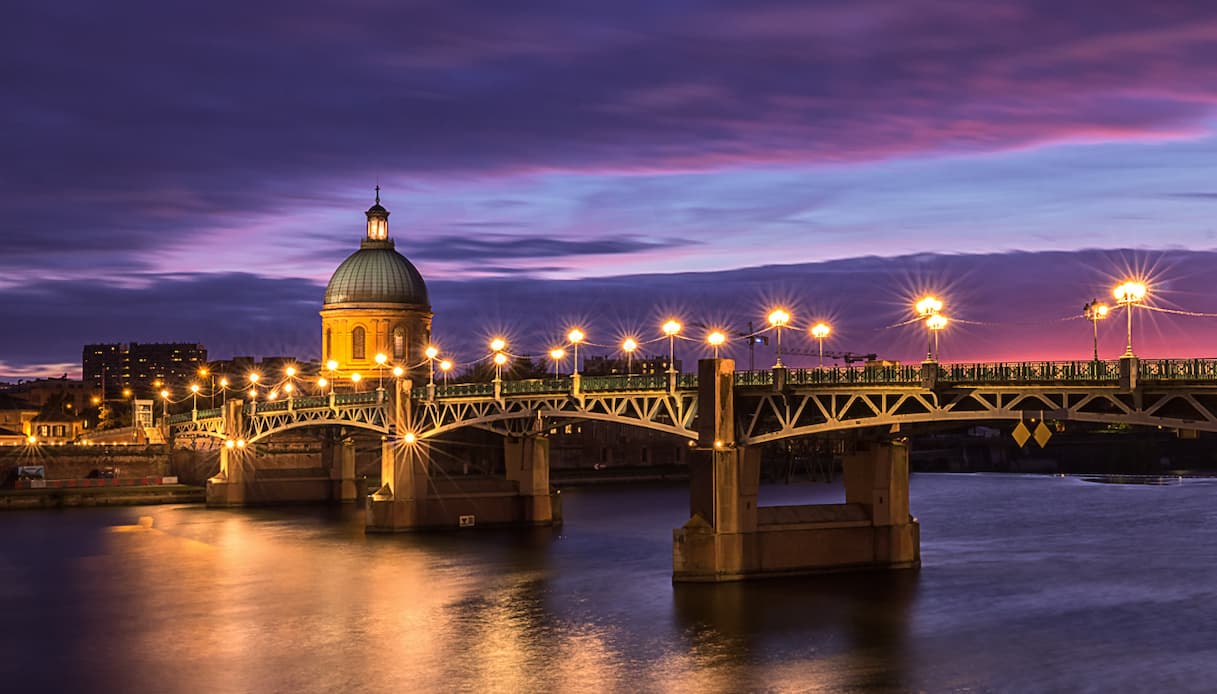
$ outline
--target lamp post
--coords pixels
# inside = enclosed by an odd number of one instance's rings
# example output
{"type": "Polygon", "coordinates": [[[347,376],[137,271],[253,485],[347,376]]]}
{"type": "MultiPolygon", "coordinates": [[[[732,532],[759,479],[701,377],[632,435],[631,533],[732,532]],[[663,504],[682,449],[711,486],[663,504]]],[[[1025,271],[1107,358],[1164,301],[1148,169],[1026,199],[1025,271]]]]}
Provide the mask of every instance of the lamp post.
{"type": "Polygon", "coordinates": [[[776,361],[775,368],[782,368],[783,366],[781,355],[782,353],[781,341],[783,328],[790,322],[790,314],[784,310],[779,308],[770,312],[768,316],[768,321],[772,327],[776,329],[777,338],[776,347],[776,361]]]}
{"type": "Polygon", "coordinates": [[[573,354],[572,375],[577,375],[579,370],[578,348],[580,343],[584,340],[585,336],[584,332],[578,328],[572,328],[567,335],[569,341],[573,346],[573,354]]]}
{"type": "Polygon", "coordinates": [[[933,361],[937,361],[938,357],[938,333],[948,325],[948,318],[938,312],[926,318],[926,325],[933,337],[933,361]]]}
{"type": "Polygon", "coordinates": [[[226,405],[227,390],[229,385],[229,381],[226,377],[222,377],[220,381],[220,385],[222,393],[222,406],[226,405]]]}
{"type": "Polygon", "coordinates": [[[424,353],[428,361],[429,373],[429,385],[434,387],[434,376],[435,360],[439,353],[437,348],[433,345],[430,345],[425,348],[424,353]]]}
{"type": "Polygon", "coordinates": [[[1132,308],[1144,299],[1147,293],[1147,288],[1145,284],[1137,281],[1127,281],[1114,289],[1113,294],[1118,304],[1123,305],[1127,313],[1127,340],[1125,356],[1134,356],[1132,345],[1132,308]]]}
{"type": "Polygon", "coordinates": [[[168,414],[167,409],[169,398],[169,392],[166,388],[160,391],[163,406],[162,411],[162,422],[166,421],[168,414]]]}
{"type": "Polygon", "coordinates": [[[819,367],[823,368],[823,344],[824,340],[831,332],[831,327],[827,324],[823,322],[819,322],[810,329],[810,335],[818,341],[819,361],[819,367]]]}
{"type": "Polygon", "coordinates": [[[627,377],[632,374],[632,354],[637,349],[638,345],[637,341],[632,338],[626,338],[622,344],[622,348],[625,352],[627,356],[627,377]]]}
{"type": "Polygon", "coordinates": [[[337,371],[339,367],[339,362],[332,359],[326,362],[326,369],[329,373],[330,391],[333,394],[338,375],[337,371]]]}
{"type": "Polygon", "coordinates": [[[124,388],[122,391],[123,399],[130,398],[131,418],[131,426],[133,433],[133,440],[138,440],[138,436],[136,428],[136,418],[135,397],[131,388],[124,388]]]}
{"type": "Polygon", "coordinates": [[[445,359],[440,361],[440,369],[443,376],[443,385],[448,386],[448,375],[454,364],[449,360],[445,359]]]}
{"type": "Polygon", "coordinates": [[[550,350],[549,355],[554,364],[554,372],[555,378],[559,378],[559,370],[561,361],[565,358],[565,350],[560,347],[556,347],[550,350]]]}
{"type": "Polygon", "coordinates": [[[721,346],[725,343],[726,339],[725,334],[719,331],[714,331],[709,334],[706,339],[708,344],[712,346],[714,353],[714,359],[719,359],[719,351],[721,346]]]}
{"type": "MultiPolygon", "coordinates": [[[[317,386],[320,392],[324,393],[325,388],[330,384],[328,380],[323,376],[318,378],[317,382],[317,386]]],[[[332,387],[331,392],[332,394],[332,387]]]]}
{"type": "Polygon", "coordinates": [[[934,360],[934,351],[931,345],[933,340],[933,330],[929,324],[929,319],[943,309],[943,302],[932,296],[926,296],[915,304],[915,309],[918,315],[926,320],[927,330],[927,362],[934,360]]]}
{"type": "Polygon", "coordinates": [[[495,365],[495,381],[496,386],[501,384],[501,373],[502,367],[508,360],[506,355],[502,352],[496,352],[493,358],[493,362],[495,365]]]}
{"type": "Polygon", "coordinates": [[[190,389],[192,393],[192,410],[197,412],[197,398],[200,388],[199,384],[191,384],[190,389]]]}
{"type": "Polygon", "coordinates": [[[261,376],[255,372],[248,373],[247,380],[250,385],[249,393],[252,399],[256,400],[257,394],[257,384],[261,376]]]}
{"type": "Polygon", "coordinates": [[[1096,363],[1099,359],[1097,343],[1097,327],[1098,321],[1107,318],[1110,311],[1109,307],[1104,303],[1099,302],[1096,298],[1083,306],[1083,317],[1092,322],[1093,328],[1093,358],[1096,363]]]}
{"type": "Polygon", "coordinates": [[[382,353],[377,353],[374,358],[374,360],[377,365],[378,386],[376,390],[381,390],[383,386],[382,377],[382,369],[388,360],[388,356],[382,353]]]}
{"type": "Polygon", "coordinates": [[[662,325],[662,330],[669,340],[669,366],[668,373],[672,375],[677,374],[674,358],[674,341],[676,337],[682,329],[681,323],[674,319],[670,319],[662,325]]]}
{"type": "Polygon", "coordinates": [[[351,374],[350,379],[352,382],[355,392],[358,393],[359,391],[359,385],[362,379],[361,373],[356,372],[351,374]]]}

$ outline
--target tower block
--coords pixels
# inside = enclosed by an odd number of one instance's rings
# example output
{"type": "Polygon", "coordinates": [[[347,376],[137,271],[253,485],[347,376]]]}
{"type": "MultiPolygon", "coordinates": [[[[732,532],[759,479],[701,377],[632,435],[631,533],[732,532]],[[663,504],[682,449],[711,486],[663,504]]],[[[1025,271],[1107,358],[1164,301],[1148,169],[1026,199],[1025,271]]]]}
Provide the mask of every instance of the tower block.
{"type": "Polygon", "coordinates": [[[690,521],[673,531],[673,582],[716,582],[847,570],[918,567],[920,563],[918,523],[908,515],[908,448],[901,443],[878,444],[845,460],[846,504],[757,507],[760,466],[759,448],[736,445],[733,382],[734,360],[710,359],[699,361],[698,447],[690,467],[690,521]]]}

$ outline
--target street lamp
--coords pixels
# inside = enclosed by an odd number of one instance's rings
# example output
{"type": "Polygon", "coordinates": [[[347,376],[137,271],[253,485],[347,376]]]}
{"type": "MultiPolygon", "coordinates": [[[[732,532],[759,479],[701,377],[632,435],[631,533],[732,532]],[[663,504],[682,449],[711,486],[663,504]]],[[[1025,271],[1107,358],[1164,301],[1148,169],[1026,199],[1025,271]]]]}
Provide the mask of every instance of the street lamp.
{"type": "Polygon", "coordinates": [[[226,377],[222,377],[220,381],[220,385],[222,393],[222,406],[226,404],[227,390],[229,385],[229,381],[226,377]]]}
{"type": "Polygon", "coordinates": [[[192,393],[192,410],[197,410],[197,396],[201,387],[197,384],[191,384],[190,389],[192,393]]]}
{"type": "Polygon", "coordinates": [[[1099,358],[1097,344],[1097,322],[1108,317],[1110,310],[1106,304],[1099,302],[1096,298],[1083,306],[1083,317],[1091,321],[1093,325],[1093,331],[1094,361],[1098,362],[1099,358]]]}
{"type": "Polygon", "coordinates": [[[940,312],[943,307],[943,302],[932,296],[927,296],[919,300],[915,305],[915,310],[920,317],[926,319],[927,331],[927,354],[926,361],[933,361],[933,355],[934,351],[931,346],[933,338],[933,330],[929,325],[929,319],[940,312]]]}
{"type": "Polygon", "coordinates": [[[819,367],[823,368],[823,341],[831,332],[831,327],[827,324],[823,322],[819,322],[810,329],[811,336],[818,341],[819,351],[819,367]]]}
{"type": "Polygon", "coordinates": [[[559,369],[561,361],[565,358],[565,350],[560,347],[555,347],[549,351],[549,357],[554,361],[554,370],[555,378],[559,378],[559,369]]]}
{"type": "Polygon", "coordinates": [[[674,358],[674,341],[676,337],[682,329],[682,324],[674,319],[670,319],[662,325],[662,330],[669,340],[669,374],[675,374],[676,370],[674,358]]]}
{"type": "Polygon", "coordinates": [[[926,325],[933,337],[933,361],[937,361],[938,355],[938,333],[948,325],[948,318],[938,312],[926,318],[926,325]]]}
{"type": "Polygon", "coordinates": [[[382,389],[382,369],[388,360],[388,356],[382,353],[377,353],[374,358],[374,360],[377,365],[378,386],[378,390],[382,389]]]}
{"type": "Polygon", "coordinates": [[[453,368],[453,363],[449,360],[445,359],[440,361],[440,369],[443,375],[443,384],[446,386],[448,383],[448,375],[449,371],[453,368]]]}
{"type": "Polygon", "coordinates": [[[572,328],[567,335],[569,341],[573,346],[573,354],[572,375],[577,375],[579,368],[578,349],[579,345],[585,338],[583,331],[578,328],[572,328]]]}
{"type": "Polygon", "coordinates": [[[439,352],[437,348],[433,345],[429,345],[425,348],[424,353],[428,361],[429,371],[429,385],[434,385],[434,362],[439,352]]]}
{"type": "Polygon", "coordinates": [[[632,374],[632,354],[637,349],[638,345],[637,341],[632,338],[626,338],[622,344],[622,349],[627,353],[627,377],[632,374]]]}
{"type": "Polygon", "coordinates": [[[706,339],[708,344],[711,345],[714,351],[714,359],[718,360],[720,347],[726,342],[726,335],[720,331],[714,331],[709,334],[706,339]]]}
{"type": "Polygon", "coordinates": [[[167,409],[169,398],[169,391],[166,389],[159,391],[162,398],[163,407],[162,412],[163,413],[162,420],[166,420],[168,415],[167,409]]]}
{"type": "Polygon", "coordinates": [[[361,374],[357,372],[351,374],[350,379],[353,384],[355,392],[359,392],[359,383],[361,382],[362,378],[361,374]]]}
{"type": "MultiPolygon", "coordinates": [[[[317,382],[317,386],[320,391],[324,392],[325,388],[331,383],[323,376],[318,378],[317,382]]],[[[331,387],[331,394],[332,392],[332,385],[331,387]]]]}
{"type": "Polygon", "coordinates": [[[774,368],[783,368],[781,356],[781,345],[782,329],[790,322],[790,314],[784,310],[779,308],[770,312],[768,316],[768,321],[772,327],[776,329],[777,336],[776,351],[777,360],[774,368]]]}
{"type": "Polygon", "coordinates": [[[333,393],[337,378],[337,371],[339,367],[339,362],[332,359],[326,362],[326,368],[329,373],[329,378],[331,393],[333,393]]]}
{"type": "Polygon", "coordinates": [[[493,361],[495,365],[495,382],[496,384],[501,382],[501,371],[502,367],[508,360],[506,355],[502,352],[496,352],[493,358],[493,361]]]}
{"type": "Polygon", "coordinates": [[[1134,356],[1132,348],[1132,312],[1133,306],[1141,302],[1147,294],[1147,288],[1145,284],[1137,281],[1127,281],[1114,289],[1113,294],[1118,303],[1124,306],[1128,315],[1127,322],[1127,343],[1125,356],[1134,356]]]}
{"type": "Polygon", "coordinates": [[[257,384],[261,376],[253,371],[247,375],[247,380],[250,384],[249,392],[252,400],[257,398],[257,384]]]}

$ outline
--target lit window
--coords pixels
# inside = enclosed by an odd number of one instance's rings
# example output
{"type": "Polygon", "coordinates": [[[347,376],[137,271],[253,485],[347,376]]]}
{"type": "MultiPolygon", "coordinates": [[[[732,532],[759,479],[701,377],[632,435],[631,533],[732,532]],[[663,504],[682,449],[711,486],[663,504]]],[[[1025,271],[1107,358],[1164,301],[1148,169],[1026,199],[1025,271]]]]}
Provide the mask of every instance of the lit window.
{"type": "Polygon", "coordinates": [[[365,359],[365,343],[366,333],[364,327],[356,327],[352,332],[352,359],[357,360],[361,360],[365,359]]]}

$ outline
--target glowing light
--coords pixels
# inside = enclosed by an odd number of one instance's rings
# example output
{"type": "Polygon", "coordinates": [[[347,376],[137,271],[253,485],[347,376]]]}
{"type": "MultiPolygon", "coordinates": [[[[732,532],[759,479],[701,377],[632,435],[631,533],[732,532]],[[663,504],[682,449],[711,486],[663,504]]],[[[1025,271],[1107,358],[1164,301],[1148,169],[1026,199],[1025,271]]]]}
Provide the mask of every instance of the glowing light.
{"type": "Polygon", "coordinates": [[[947,317],[941,314],[934,314],[927,318],[926,324],[929,329],[935,331],[944,329],[949,322],[947,317]]]}
{"type": "Polygon", "coordinates": [[[453,363],[448,360],[442,360],[439,365],[441,370],[445,372],[450,371],[453,367],[453,363]]]}
{"type": "Polygon", "coordinates": [[[435,346],[430,345],[425,348],[424,352],[425,356],[429,359],[433,359],[438,356],[439,350],[435,346]]]}
{"type": "Polygon", "coordinates": [[[246,445],[246,441],[243,439],[238,439],[235,445],[239,448],[244,448],[246,445]]]}
{"type": "Polygon", "coordinates": [[[407,444],[414,444],[417,440],[416,435],[412,432],[406,432],[403,437],[403,441],[407,444]]]}
{"type": "Polygon", "coordinates": [[[285,371],[287,378],[291,378],[295,376],[297,372],[294,367],[288,366],[285,371]]]}
{"type": "Polygon", "coordinates": [[[268,400],[273,400],[277,399],[278,395],[278,391],[276,390],[272,390],[268,395],[268,400]]]}
{"type": "Polygon", "coordinates": [[[578,328],[572,328],[567,335],[569,341],[573,344],[577,344],[583,341],[585,337],[584,332],[578,328]]]}
{"type": "Polygon", "coordinates": [[[1120,303],[1125,304],[1137,303],[1144,299],[1147,293],[1147,286],[1143,283],[1135,281],[1128,281],[1116,287],[1113,291],[1114,298],[1120,303]]]}
{"type": "Polygon", "coordinates": [[[811,336],[817,340],[821,340],[827,337],[831,332],[831,327],[825,323],[821,322],[813,326],[810,330],[811,336]]]}
{"type": "Polygon", "coordinates": [[[566,354],[564,349],[560,348],[555,348],[550,350],[549,354],[550,358],[556,361],[564,358],[566,354]]]}
{"type": "Polygon", "coordinates": [[[249,395],[251,399],[256,399],[257,395],[257,391],[256,388],[250,388],[248,392],[248,396],[249,395]]]}
{"type": "Polygon", "coordinates": [[[319,377],[317,381],[318,388],[325,388],[328,384],[328,380],[323,377],[319,377]]]}
{"type": "Polygon", "coordinates": [[[350,375],[350,380],[355,383],[359,383],[362,379],[362,375],[357,372],[350,375]]]}
{"type": "Polygon", "coordinates": [[[193,393],[197,394],[200,390],[200,386],[197,384],[191,384],[190,389],[193,393]]]}
{"type": "Polygon", "coordinates": [[[662,325],[662,330],[665,335],[670,337],[674,336],[680,332],[682,328],[682,324],[674,319],[670,319],[662,325]]]}
{"type": "Polygon", "coordinates": [[[398,378],[404,375],[405,371],[401,366],[395,366],[392,371],[393,375],[398,378]]]}
{"type": "Polygon", "coordinates": [[[775,327],[783,327],[789,323],[791,316],[785,309],[777,308],[770,312],[767,319],[770,324],[775,327]]]}
{"type": "Polygon", "coordinates": [[[915,310],[920,315],[926,317],[938,312],[943,308],[943,302],[932,296],[927,296],[919,300],[915,305],[915,310]]]}
{"type": "Polygon", "coordinates": [[[203,377],[204,377],[208,376],[210,372],[209,371],[207,367],[200,367],[198,371],[198,374],[203,377]]]}
{"type": "Polygon", "coordinates": [[[383,365],[387,362],[388,358],[385,354],[381,353],[377,353],[374,358],[374,361],[379,365],[383,365]]]}
{"type": "Polygon", "coordinates": [[[501,352],[494,354],[494,363],[499,366],[501,366],[507,362],[507,356],[501,352]]]}
{"type": "Polygon", "coordinates": [[[38,438],[34,435],[29,435],[27,438],[27,443],[32,445],[37,443],[38,438]]]}
{"type": "Polygon", "coordinates": [[[708,344],[717,348],[724,344],[726,340],[726,337],[724,333],[718,331],[714,331],[709,334],[706,339],[708,344]]]}
{"type": "Polygon", "coordinates": [[[225,441],[225,446],[230,449],[234,448],[236,444],[235,440],[229,439],[225,441]]]}
{"type": "Polygon", "coordinates": [[[289,383],[284,385],[284,391],[289,394],[293,392],[294,388],[293,384],[289,383]]]}
{"type": "Polygon", "coordinates": [[[260,378],[259,374],[250,372],[247,377],[248,382],[253,383],[251,384],[256,384],[260,378]]]}
{"type": "Polygon", "coordinates": [[[100,404],[101,400],[99,396],[93,396],[91,399],[92,404],[96,405],[100,404]]]}
{"type": "Polygon", "coordinates": [[[622,349],[628,353],[631,353],[637,349],[638,343],[632,338],[626,338],[622,344],[622,349]]]}
{"type": "Polygon", "coordinates": [[[490,342],[490,346],[491,350],[495,352],[499,352],[503,350],[507,345],[506,341],[500,337],[496,337],[490,342]]]}
{"type": "Polygon", "coordinates": [[[221,379],[220,384],[222,388],[226,388],[229,386],[229,382],[227,378],[225,377],[221,379]]]}
{"type": "Polygon", "coordinates": [[[170,394],[168,390],[161,390],[160,394],[162,398],[167,400],[168,399],[170,394]]]}
{"type": "Polygon", "coordinates": [[[337,370],[339,366],[339,362],[335,360],[328,360],[326,363],[326,367],[328,371],[333,371],[337,370]]]}
{"type": "Polygon", "coordinates": [[[130,397],[132,392],[129,388],[124,388],[122,391],[122,395],[125,397],[130,397]]]}

